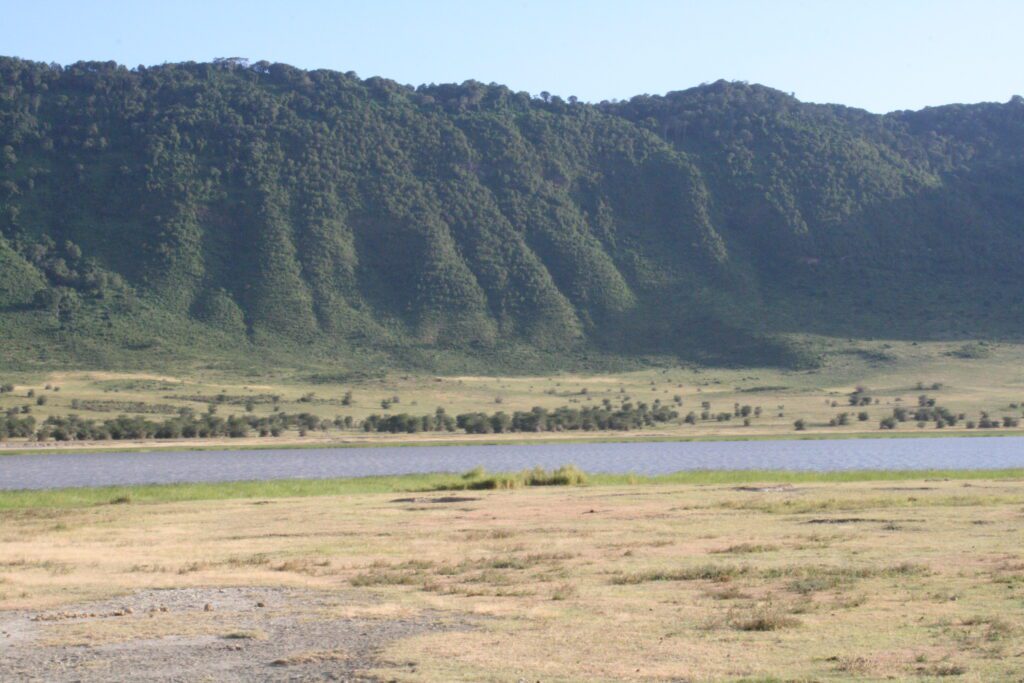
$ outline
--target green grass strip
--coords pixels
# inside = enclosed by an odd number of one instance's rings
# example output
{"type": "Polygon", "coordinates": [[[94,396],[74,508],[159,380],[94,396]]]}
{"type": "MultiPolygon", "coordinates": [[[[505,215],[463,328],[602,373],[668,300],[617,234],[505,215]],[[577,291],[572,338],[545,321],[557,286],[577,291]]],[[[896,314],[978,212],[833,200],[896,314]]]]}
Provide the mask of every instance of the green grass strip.
{"type": "MultiPolygon", "coordinates": [[[[194,483],[8,491],[0,492],[0,510],[63,509],[122,503],[160,503],[241,499],[259,499],[432,491],[464,489],[467,481],[462,475],[439,473],[328,479],[295,479],[214,483],[194,483]]],[[[828,483],[938,479],[961,480],[990,479],[1024,479],[1024,468],[993,470],[869,470],[830,472],[813,472],[774,470],[700,470],[653,476],[625,474],[588,474],[585,486],[714,485],[767,483],[828,483]]],[[[490,475],[500,477],[516,477],[513,473],[490,475]]]]}

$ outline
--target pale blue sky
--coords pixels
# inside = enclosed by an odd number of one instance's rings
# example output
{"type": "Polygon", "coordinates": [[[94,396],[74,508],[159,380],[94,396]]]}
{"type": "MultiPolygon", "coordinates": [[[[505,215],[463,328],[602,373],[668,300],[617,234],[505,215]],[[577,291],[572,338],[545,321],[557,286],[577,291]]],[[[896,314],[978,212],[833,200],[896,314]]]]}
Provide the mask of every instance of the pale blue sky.
{"type": "Polygon", "coordinates": [[[289,63],[304,68],[326,68],[387,77],[403,83],[482,81],[500,83],[536,94],[541,91],[593,101],[682,89],[721,78],[763,83],[814,102],[835,102],[879,112],[955,102],[1004,101],[1024,91],[1024,0],[817,0],[618,1],[590,0],[430,1],[382,0],[359,2],[316,0],[231,2],[184,0],[160,2],[108,0],[104,2],[0,0],[4,28],[0,54],[65,64],[82,59],[115,60],[129,66],[236,56],[289,63]]]}

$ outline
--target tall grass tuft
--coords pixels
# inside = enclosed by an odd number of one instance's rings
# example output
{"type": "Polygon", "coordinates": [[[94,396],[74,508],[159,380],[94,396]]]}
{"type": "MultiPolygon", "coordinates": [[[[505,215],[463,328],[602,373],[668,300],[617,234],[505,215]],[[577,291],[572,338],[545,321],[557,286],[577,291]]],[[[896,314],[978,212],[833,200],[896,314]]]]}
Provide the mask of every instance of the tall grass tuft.
{"type": "Polygon", "coordinates": [[[587,474],[573,465],[567,465],[551,471],[538,467],[531,470],[525,470],[518,473],[489,475],[482,467],[478,467],[463,474],[459,481],[447,482],[436,487],[435,490],[505,490],[538,486],[579,486],[587,484],[587,474]]]}

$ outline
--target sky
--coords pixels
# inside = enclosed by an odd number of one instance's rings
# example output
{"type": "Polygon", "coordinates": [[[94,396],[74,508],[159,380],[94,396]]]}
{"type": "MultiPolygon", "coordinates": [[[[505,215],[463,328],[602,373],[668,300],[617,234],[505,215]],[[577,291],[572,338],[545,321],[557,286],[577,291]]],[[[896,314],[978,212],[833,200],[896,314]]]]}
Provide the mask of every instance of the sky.
{"type": "Polygon", "coordinates": [[[1024,0],[705,0],[473,0],[262,1],[173,0],[169,2],[53,0],[36,3],[0,0],[4,28],[0,55],[65,64],[81,60],[114,60],[130,67],[181,61],[207,61],[224,56],[289,63],[300,68],[354,71],[362,77],[381,76],[406,84],[476,81],[501,83],[515,90],[600,101],[679,90],[722,79],[759,83],[793,93],[803,101],[839,103],[880,113],[956,102],[1005,101],[1024,91],[1024,0]]]}

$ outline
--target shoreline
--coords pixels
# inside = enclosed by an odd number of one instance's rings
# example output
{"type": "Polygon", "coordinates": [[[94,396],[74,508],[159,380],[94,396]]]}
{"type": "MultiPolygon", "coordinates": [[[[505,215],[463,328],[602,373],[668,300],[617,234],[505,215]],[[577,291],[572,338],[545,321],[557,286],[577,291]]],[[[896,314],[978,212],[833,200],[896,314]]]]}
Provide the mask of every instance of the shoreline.
{"type": "MultiPolygon", "coordinates": [[[[428,494],[462,491],[473,496],[490,491],[467,488],[465,476],[457,473],[430,473],[311,479],[307,478],[184,483],[113,485],[105,486],[0,490],[0,512],[44,508],[70,509],[106,505],[145,504],[260,499],[308,498],[373,494],[419,493],[428,494]]],[[[1024,480],[1024,468],[968,469],[873,469],[828,471],[756,469],[717,469],[685,470],[659,475],[609,474],[603,473],[587,474],[585,483],[566,486],[544,486],[527,488],[593,489],[611,487],[688,486],[729,486],[752,492],[774,492],[795,490],[794,484],[807,484],[912,481],[1024,480]]],[[[487,472],[487,476],[508,477],[508,472],[487,472]]]]}
{"type": "Polygon", "coordinates": [[[564,443],[609,443],[803,441],[867,439],[1023,437],[1024,429],[939,429],[898,432],[894,430],[859,431],[835,433],[814,431],[790,433],[778,433],[678,435],[662,431],[640,432],[618,432],[586,433],[546,432],[534,437],[519,432],[502,435],[482,435],[468,434],[435,438],[408,438],[403,435],[388,436],[377,434],[361,438],[334,439],[291,437],[271,439],[256,437],[237,439],[213,439],[141,440],[31,443],[27,442],[0,442],[0,458],[6,455],[66,454],[120,452],[133,453],[188,451],[251,451],[407,447],[512,446],[546,445],[564,443]]]}

